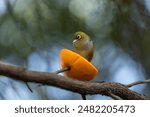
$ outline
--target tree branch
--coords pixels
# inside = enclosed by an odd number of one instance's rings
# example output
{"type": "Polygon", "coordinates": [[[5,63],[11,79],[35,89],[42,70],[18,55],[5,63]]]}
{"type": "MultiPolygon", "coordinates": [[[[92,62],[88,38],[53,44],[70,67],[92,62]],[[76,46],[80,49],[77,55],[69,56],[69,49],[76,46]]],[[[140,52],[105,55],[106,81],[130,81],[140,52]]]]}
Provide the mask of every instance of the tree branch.
{"type": "Polygon", "coordinates": [[[119,96],[119,99],[132,100],[144,100],[148,99],[147,97],[143,95],[136,92],[130,90],[124,85],[117,83],[103,83],[85,82],[76,80],[62,76],[58,75],[54,73],[41,72],[31,71],[27,71],[25,68],[8,65],[0,63],[0,75],[10,77],[13,79],[27,82],[31,82],[40,83],[46,85],[58,87],[64,89],[78,93],[87,95],[88,93],[89,95],[98,94],[105,95],[113,98],[117,96],[117,99],[119,96]]]}

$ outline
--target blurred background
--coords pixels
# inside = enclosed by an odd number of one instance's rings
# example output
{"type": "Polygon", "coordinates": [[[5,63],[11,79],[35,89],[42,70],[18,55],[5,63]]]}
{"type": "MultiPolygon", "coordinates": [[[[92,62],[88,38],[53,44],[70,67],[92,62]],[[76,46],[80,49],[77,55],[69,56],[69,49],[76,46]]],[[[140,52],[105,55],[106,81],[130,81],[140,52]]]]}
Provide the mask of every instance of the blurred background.
{"type": "MultiPolygon", "coordinates": [[[[140,80],[144,80],[150,78],[150,0],[79,0],[0,0],[0,62],[25,67],[29,70],[40,71],[53,72],[59,69],[59,53],[62,48],[72,49],[72,36],[74,32],[79,31],[85,32],[94,40],[95,50],[94,58],[91,62],[99,69],[99,73],[93,81],[117,82],[127,84],[140,80]]],[[[0,75],[0,99],[50,99],[48,100],[57,99],[82,99],[79,94],[68,91],[62,89],[49,86],[39,86],[39,84],[33,83],[28,83],[34,92],[32,94],[23,82],[14,80],[0,75]]],[[[138,85],[131,88],[133,90],[146,95],[150,97],[150,85],[145,84],[143,85],[138,85]]],[[[94,100],[101,99],[103,100],[112,98],[99,95],[94,95],[90,96],[87,96],[87,99],[94,100]]]]}

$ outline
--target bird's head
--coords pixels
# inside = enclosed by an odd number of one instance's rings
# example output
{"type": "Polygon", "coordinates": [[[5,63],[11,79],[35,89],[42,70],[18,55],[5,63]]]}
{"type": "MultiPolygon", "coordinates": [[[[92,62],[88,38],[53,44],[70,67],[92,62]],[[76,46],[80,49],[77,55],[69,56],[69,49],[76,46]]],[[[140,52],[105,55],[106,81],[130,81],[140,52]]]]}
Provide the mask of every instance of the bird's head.
{"type": "Polygon", "coordinates": [[[88,35],[86,33],[82,32],[78,32],[74,33],[73,37],[73,41],[72,44],[73,42],[73,47],[76,49],[80,50],[85,49],[88,45],[90,41],[90,39],[88,35]]]}

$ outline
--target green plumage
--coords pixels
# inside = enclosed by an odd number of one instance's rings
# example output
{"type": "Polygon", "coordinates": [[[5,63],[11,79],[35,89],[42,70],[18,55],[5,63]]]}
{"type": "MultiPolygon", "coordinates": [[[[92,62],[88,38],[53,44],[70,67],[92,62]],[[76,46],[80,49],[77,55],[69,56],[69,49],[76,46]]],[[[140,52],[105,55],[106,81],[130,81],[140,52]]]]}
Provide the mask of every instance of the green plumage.
{"type": "Polygon", "coordinates": [[[73,51],[74,51],[80,55],[82,56],[89,61],[91,61],[91,60],[93,57],[94,49],[92,40],[90,38],[86,33],[82,32],[76,32],[73,36],[73,51]]]}

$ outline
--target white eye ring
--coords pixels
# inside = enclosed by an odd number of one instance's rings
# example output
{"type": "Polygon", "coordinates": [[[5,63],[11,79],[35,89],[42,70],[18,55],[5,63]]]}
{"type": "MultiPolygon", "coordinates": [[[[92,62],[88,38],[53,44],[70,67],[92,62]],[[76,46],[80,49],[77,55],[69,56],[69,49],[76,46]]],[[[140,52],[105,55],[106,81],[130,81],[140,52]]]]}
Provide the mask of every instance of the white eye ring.
{"type": "Polygon", "coordinates": [[[81,39],[81,35],[77,35],[76,37],[77,39],[81,39]]]}

